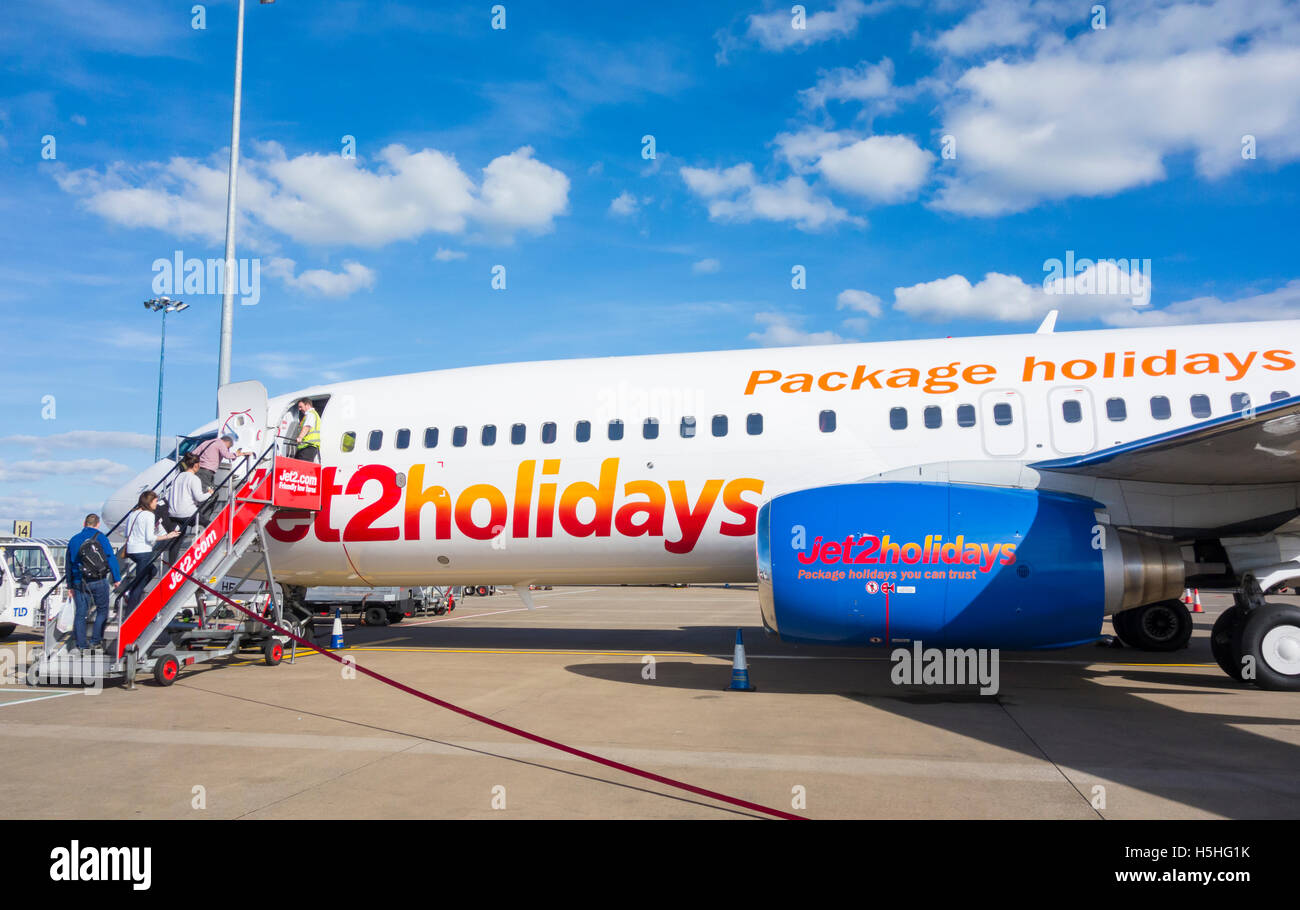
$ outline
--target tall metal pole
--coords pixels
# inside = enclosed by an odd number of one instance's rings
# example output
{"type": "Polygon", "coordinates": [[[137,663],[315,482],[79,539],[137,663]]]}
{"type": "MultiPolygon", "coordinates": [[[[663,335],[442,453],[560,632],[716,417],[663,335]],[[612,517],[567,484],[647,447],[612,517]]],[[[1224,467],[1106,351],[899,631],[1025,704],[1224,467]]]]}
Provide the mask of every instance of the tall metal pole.
{"type": "Polygon", "coordinates": [[[233,298],[238,276],[235,259],[236,186],[239,156],[240,115],[242,72],[242,53],[245,4],[244,0],[239,0],[234,85],[234,91],[228,183],[228,195],[220,337],[218,387],[230,381],[231,348],[233,328],[233,298]]]}
{"type": "Polygon", "coordinates": [[[155,446],[155,463],[160,460],[160,448],[162,421],[164,377],[165,343],[165,334],[166,316],[168,311],[165,307],[163,311],[161,340],[160,347],[160,359],[157,408],[155,446]]]}

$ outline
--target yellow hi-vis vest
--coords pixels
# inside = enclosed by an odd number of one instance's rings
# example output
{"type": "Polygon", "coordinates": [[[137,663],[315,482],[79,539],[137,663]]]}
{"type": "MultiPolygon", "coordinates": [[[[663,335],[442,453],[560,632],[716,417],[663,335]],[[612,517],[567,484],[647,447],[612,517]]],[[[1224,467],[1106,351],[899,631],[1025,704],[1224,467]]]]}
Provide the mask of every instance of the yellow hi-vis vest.
{"type": "Polygon", "coordinates": [[[320,447],[320,419],[319,415],[313,407],[304,416],[304,422],[309,415],[316,415],[316,423],[301,440],[298,445],[298,450],[311,446],[320,447]]]}

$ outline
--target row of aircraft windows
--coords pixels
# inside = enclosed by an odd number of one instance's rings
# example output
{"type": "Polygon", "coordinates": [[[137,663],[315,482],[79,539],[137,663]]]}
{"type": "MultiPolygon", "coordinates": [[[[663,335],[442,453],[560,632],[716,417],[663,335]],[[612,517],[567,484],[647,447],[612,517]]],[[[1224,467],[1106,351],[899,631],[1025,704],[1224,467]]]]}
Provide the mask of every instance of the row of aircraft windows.
{"type": "MultiPolygon", "coordinates": [[[[725,437],[729,431],[729,418],[725,415],[714,415],[710,422],[710,432],[715,437],[725,437]]],[[[751,413],[745,418],[745,432],[754,437],[763,433],[763,414],[751,413]]],[[[574,437],[577,442],[588,442],[592,437],[592,422],[581,419],[574,424],[574,437]]],[[[528,440],[527,424],[517,423],[510,426],[509,439],[512,445],[522,445],[528,440]]],[[[496,444],[499,430],[495,424],[482,425],[479,435],[480,445],[489,446],[496,444]]],[[[558,438],[558,425],[554,422],[544,422],[540,429],[540,439],[543,444],[554,444],[558,438]]],[[[697,421],[695,417],[682,417],[678,431],[683,439],[697,436],[697,421]]],[[[660,420],[648,417],[642,424],[642,438],[657,439],[660,435],[660,420]]],[[[616,441],[624,438],[626,427],[621,418],[608,421],[607,438],[616,441]]],[[[469,438],[469,427],[461,425],[452,428],[451,443],[455,448],[465,446],[469,438]]],[[[397,449],[407,449],[411,443],[411,430],[405,428],[395,431],[394,444],[397,449]]],[[[429,427],[423,431],[423,444],[425,448],[436,448],[439,442],[439,428],[429,427]]],[[[373,430],[368,433],[366,444],[369,450],[377,452],[383,445],[383,430],[373,430]]],[[[341,451],[350,452],[355,448],[357,435],[353,430],[342,434],[341,451]]]]}
{"type": "MultiPolygon", "coordinates": [[[[1105,400],[1107,419],[1116,423],[1127,419],[1126,399],[1115,397],[1105,400]]],[[[1014,410],[1008,402],[999,402],[993,405],[991,416],[995,425],[1005,426],[1014,423],[1014,410]]],[[[1190,395],[1189,404],[1193,418],[1207,418],[1212,415],[1209,395],[1190,395]]],[[[1167,396],[1153,396],[1150,400],[1150,414],[1157,420],[1169,419],[1173,412],[1167,396]]],[[[1077,398],[1062,401],[1062,417],[1066,423],[1077,423],[1083,420],[1082,404],[1077,398]]],[[[956,409],[956,422],[959,427],[968,428],[976,425],[976,408],[970,404],[961,404],[956,409]]],[[[939,405],[922,408],[922,423],[929,430],[943,425],[943,412],[939,405]]],[[[906,407],[894,407],[889,410],[889,426],[895,430],[905,430],[909,424],[909,413],[906,407]]],[[[824,433],[834,432],[838,426],[835,410],[821,410],[818,417],[818,429],[824,433]]],[[[723,437],[728,434],[729,422],[727,415],[714,415],[709,423],[712,436],[723,437]]],[[[754,436],[763,433],[763,414],[751,412],[745,419],[746,434],[754,436]]],[[[554,444],[558,437],[558,425],[554,422],[544,422],[539,430],[542,444],[554,444]]],[[[591,440],[592,422],[581,419],[574,424],[574,438],[579,443],[591,440]]],[[[681,438],[693,438],[698,434],[696,417],[683,417],[678,425],[681,438]]],[[[620,418],[608,421],[606,438],[615,441],[625,438],[625,424],[620,418]]],[[[646,418],[642,424],[642,438],[650,440],[660,437],[660,421],[654,418],[646,418]]],[[[510,426],[509,439],[512,445],[523,445],[527,439],[527,426],[521,422],[510,426]]],[[[482,425],[479,437],[482,446],[491,446],[497,442],[497,425],[482,425]]],[[[453,427],[450,442],[455,447],[466,446],[469,436],[468,426],[453,427]]],[[[1238,411],[1251,406],[1249,393],[1234,393],[1230,398],[1231,411],[1238,411]]],[[[411,445],[412,430],[405,428],[395,431],[394,446],[404,450],[411,445]]],[[[424,448],[436,448],[439,442],[439,428],[429,427],[422,432],[424,448]]],[[[373,430],[368,433],[367,448],[375,452],[383,446],[383,430],[373,430]]],[[[357,432],[349,431],[342,434],[341,451],[350,452],[356,447],[357,432]]],[[[1274,401],[1289,397],[1286,391],[1274,391],[1269,400],[1274,401]]]]}
{"type": "MultiPolygon", "coordinates": [[[[1209,396],[1204,394],[1196,394],[1189,397],[1189,406],[1192,417],[1200,419],[1208,418],[1213,414],[1209,396]]],[[[1157,420],[1168,420],[1172,415],[1172,406],[1169,398],[1165,396],[1152,396],[1149,403],[1151,417],[1157,420]]],[[[1127,417],[1127,406],[1124,398],[1111,398],[1106,401],[1106,417],[1113,422],[1124,421],[1127,417]]],[[[1067,423],[1078,423],[1082,418],[1081,408],[1077,401],[1069,400],[1063,403],[1063,417],[1067,423]]],[[[1240,392],[1230,395],[1230,411],[1235,412],[1251,407],[1252,400],[1249,393],[1240,392]]],[[[1290,397],[1287,391],[1278,390],[1271,393],[1269,401],[1277,401],[1290,397]]]]}

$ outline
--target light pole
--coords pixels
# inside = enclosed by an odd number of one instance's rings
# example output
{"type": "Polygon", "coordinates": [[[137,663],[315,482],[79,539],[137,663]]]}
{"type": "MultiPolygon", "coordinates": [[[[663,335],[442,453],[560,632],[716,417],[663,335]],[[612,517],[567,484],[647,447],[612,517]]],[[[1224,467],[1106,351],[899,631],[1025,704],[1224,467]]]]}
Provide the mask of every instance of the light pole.
{"type": "Polygon", "coordinates": [[[162,321],[156,425],[155,448],[155,463],[160,459],[160,451],[162,420],[165,349],[165,333],[166,317],[168,313],[177,312],[187,309],[189,305],[181,301],[173,301],[166,297],[160,297],[144,301],[143,305],[147,309],[154,312],[162,312],[162,321]]]}
{"type": "MultiPolygon", "coordinates": [[[[238,12],[232,121],[228,181],[227,220],[226,228],[223,279],[223,295],[220,328],[218,388],[230,381],[231,346],[233,329],[233,298],[237,274],[235,252],[236,187],[239,156],[241,107],[243,43],[245,0],[238,0],[238,12]]],[[[259,0],[262,5],[272,4],[275,0],[259,0]]]]}

